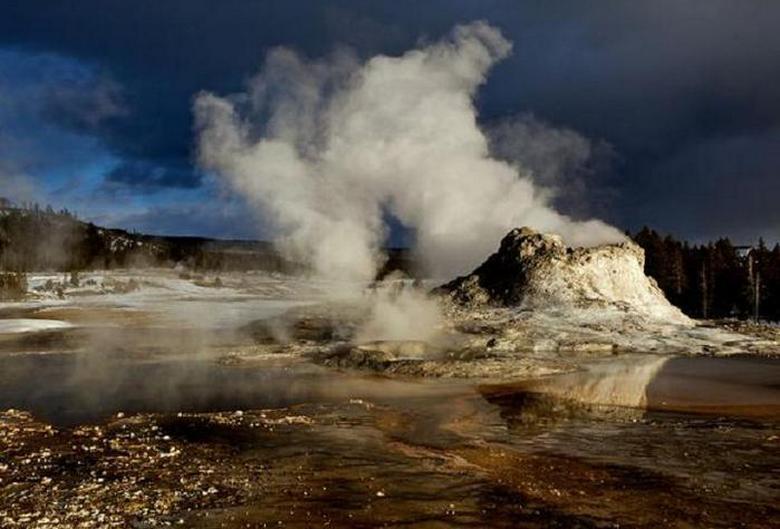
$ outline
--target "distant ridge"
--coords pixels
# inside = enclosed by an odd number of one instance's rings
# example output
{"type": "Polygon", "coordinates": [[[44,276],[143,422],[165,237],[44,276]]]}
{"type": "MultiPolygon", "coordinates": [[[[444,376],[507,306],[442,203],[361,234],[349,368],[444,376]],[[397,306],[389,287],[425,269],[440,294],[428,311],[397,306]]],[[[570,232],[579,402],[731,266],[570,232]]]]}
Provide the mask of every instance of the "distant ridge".
{"type": "Polygon", "coordinates": [[[0,197],[0,270],[13,271],[64,271],[152,266],[174,267],[179,266],[195,269],[218,270],[244,270],[259,269],[273,271],[285,271],[296,267],[283,259],[268,241],[233,240],[221,240],[202,237],[153,235],[141,234],[121,229],[103,227],[80,220],[67,210],[55,211],[50,207],[42,208],[37,205],[17,206],[7,199],[0,197]]]}
{"type": "MultiPolygon", "coordinates": [[[[181,267],[196,270],[214,270],[237,271],[260,270],[276,272],[301,272],[303,267],[282,257],[270,241],[238,239],[217,239],[198,236],[142,234],[122,229],[102,227],[79,219],[67,210],[56,211],[50,207],[42,208],[35,204],[16,205],[7,198],[0,197],[0,271],[50,271],[67,272],[77,270],[144,267],[181,267]]],[[[413,268],[408,250],[387,249],[387,261],[380,273],[380,277],[399,269],[409,273],[413,268]]]]}

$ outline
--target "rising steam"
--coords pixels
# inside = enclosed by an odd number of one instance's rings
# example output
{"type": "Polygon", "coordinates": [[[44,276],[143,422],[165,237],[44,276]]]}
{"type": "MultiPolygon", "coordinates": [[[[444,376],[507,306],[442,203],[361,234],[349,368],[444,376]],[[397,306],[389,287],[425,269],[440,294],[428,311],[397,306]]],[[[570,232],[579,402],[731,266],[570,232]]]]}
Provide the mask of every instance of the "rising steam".
{"type": "Polygon", "coordinates": [[[479,127],[473,99],[491,67],[510,53],[512,46],[497,29],[481,21],[456,27],[447,39],[395,57],[380,55],[362,63],[345,51],[327,60],[309,61],[282,47],[269,53],[263,71],[249,82],[247,92],[225,98],[204,92],[195,99],[200,164],[223,177],[262,211],[280,235],[282,248],[290,257],[307,264],[322,277],[366,283],[372,280],[382,260],[385,237],[384,215],[390,213],[415,234],[417,251],[431,272],[440,278],[467,271],[481,261],[511,227],[527,225],[540,230],[558,232],[572,245],[589,245],[622,239],[620,232],[599,221],[575,222],[550,208],[547,195],[514,165],[491,157],[487,140],[479,127]]]}

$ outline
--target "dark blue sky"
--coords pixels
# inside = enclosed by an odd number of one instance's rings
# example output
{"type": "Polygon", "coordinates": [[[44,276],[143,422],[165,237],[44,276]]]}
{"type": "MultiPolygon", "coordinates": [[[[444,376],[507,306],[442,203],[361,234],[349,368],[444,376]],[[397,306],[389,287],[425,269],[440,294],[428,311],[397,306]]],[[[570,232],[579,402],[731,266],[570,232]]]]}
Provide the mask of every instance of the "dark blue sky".
{"type": "Polygon", "coordinates": [[[0,193],[69,207],[98,222],[153,232],[239,237],[266,236],[243,204],[192,167],[192,97],[201,90],[234,93],[261,67],[267,49],[287,45],[310,57],[324,56],[339,46],[350,46],[363,58],[378,53],[397,54],[421,42],[437,39],[458,23],[481,19],[499,27],[515,45],[513,55],[495,68],[479,96],[480,117],[486,124],[503,117],[531,112],[538,118],[611,146],[613,160],[590,175],[584,192],[593,196],[591,212],[625,229],[647,224],[697,241],[725,234],[744,242],[763,236],[772,241],[780,240],[780,2],[737,0],[614,2],[487,0],[386,1],[92,0],[65,1],[5,0],[0,17],[0,187],[0,193]]]}

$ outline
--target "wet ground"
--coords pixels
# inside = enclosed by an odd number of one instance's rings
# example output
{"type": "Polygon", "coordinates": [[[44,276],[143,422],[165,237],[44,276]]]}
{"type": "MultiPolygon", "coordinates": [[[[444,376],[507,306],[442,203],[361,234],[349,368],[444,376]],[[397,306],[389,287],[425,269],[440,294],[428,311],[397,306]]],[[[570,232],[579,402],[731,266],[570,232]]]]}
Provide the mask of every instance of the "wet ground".
{"type": "MultiPolygon", "coordinates": [[[[236,304],[217,297],[218,304],[185,291],[174,315],[134,305],[133,299],[67,306],[3,308],[0,318],[66,320],[75,326],[0,336],[0,456],[0,528],[192,527],[197,528],[326,527],[494,528],[733,527],[780,528],[780,359],[768,357],[686,357],[601,353],[519,353],[532,369],[523,373],[522,380],[446,379],[392,376],[312,364],[307,356],[268,346],[268,326],[233,325],[262,306],[254,297],[236,304]],[[211,317],[218,306],[222,319],[211,317]]],[[[298,339],[312,343],[335,338],[311,321],[294,331],[298,339]]],[[[468,367],[471,356],[449,358],[448,372],[468,367]]],[[[264,308],[272,318],[291,304],[273,302],[264,308]]],[[[166,293],[150,307],[166,307],[166,293]]],[[[522,364],[501,362],[497,370],[522,364]]]]}
{"type": "Polygon", "coordinates": [[[778,363],[769,359],[633,358],[602,361],[585,371],[522,383],[478,386],[472,382],[401,380],[336,371],[282,358],[248,365],[225,365],[208,355],[99,355],[92,353],[0,356],[0,407],[27,410],[0,414],[0,527],[10,527],[382,527],[771,527],[780,521],[780,431],[778,363]],[[647,409],[625,407],[626,399],[638,399],[647,409]],[[711,404],[699,410],[699,400],[711,404]]]}

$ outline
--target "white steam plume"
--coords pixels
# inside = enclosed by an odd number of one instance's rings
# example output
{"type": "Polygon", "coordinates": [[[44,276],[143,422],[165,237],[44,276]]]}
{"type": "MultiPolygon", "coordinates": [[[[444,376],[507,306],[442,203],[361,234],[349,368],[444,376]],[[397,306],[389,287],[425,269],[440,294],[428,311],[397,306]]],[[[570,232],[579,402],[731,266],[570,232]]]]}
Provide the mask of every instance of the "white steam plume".
{"type": "MultiPolygon", "coordinates": [[[[0,159],[0,198],[4,198],[9,200],[13,203],[20,204],[24,202],[33,201],[36,196],[36,192],[35,187],[31,179],[25,174],[17,170],[9,164],[4,163],[0,159]]],[[[2,137],[0,137],[0,145],[2,142],[2,137]]]]}
{"type": "Polygon", "coordinates": [[[604,140],[592,140],[571,129],[552,125],[529,113],[506,117],[489,125],[485,131],[488,137],[491,153],[497,158],[516,164],[520,173],[527,173],[534,183],[548,195],[556,208],[581,219],[595,211],[604,210],[616,193],[604,178],[616,158],[616,154],[612,146],[604,140]]]}
{"type": "Polygon", "coordinates": [[[561,234],[570,244],[589,245],[622,239],[620,232],[599,221],[575,222],[550,208],[546,194],[538,192],[531,180],[508,163],[491,157],[486,137],[479,128],[473,98],[490,68],[510,53],[511,45],[496,28],[480,21],[456,27],[447,39],[396,57],[379,55],[362,64],[345,52],[325,61],[307,61],[285,48],[270,52],[263,71],[251,80],[245,93],[223,98],[205,92],[195,99],[196,124],[199,130],[199,158],[203,166],[223,176],[273,222],[287,254],[310,265],[322,277],[365,282],[372,280],[381,258],[385,235],[382,212],[388,211],[415,233],[417,250],[432,273],[440,277],[466,272],[480,262],[510,228],[523,225],[561,234]]]}

